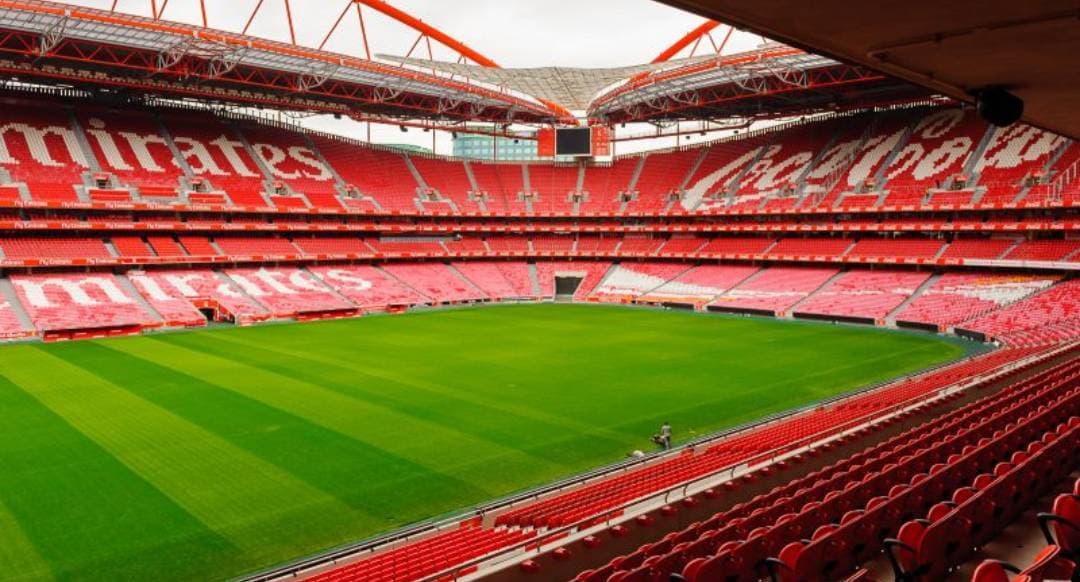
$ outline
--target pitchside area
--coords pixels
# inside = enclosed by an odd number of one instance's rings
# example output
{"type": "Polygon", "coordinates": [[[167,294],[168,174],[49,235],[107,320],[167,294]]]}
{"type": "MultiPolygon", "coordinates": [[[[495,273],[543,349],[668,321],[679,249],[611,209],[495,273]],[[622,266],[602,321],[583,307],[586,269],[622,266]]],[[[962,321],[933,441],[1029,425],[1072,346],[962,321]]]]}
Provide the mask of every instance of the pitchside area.
{"type": "Polygon", "coordinates": [[[438,311],[313,324],[213,330],[65,344],[27,344],[0,348],[0,560],[5,574],[25,578],[190,580],[236,576],[618,460],[634,449],[649,449],[648,437],[669,419],[680,441],[959,357],[965,347],[936,338],[869,329],[613,307],[536,305],[438,311]]]}

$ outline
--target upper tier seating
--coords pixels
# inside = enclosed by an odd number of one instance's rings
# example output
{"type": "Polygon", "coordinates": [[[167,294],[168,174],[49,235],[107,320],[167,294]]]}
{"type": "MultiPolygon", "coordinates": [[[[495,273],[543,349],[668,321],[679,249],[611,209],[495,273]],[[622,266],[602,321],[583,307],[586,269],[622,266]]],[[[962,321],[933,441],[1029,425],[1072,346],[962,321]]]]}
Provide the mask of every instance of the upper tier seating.
{"type": "MultiPolygon", "coordinates": [[[[178,150],[195,176],[208,180],[215,190],[224,192],[235,206],[265,207],[269,204],[263,196],[265,177],[235,130],[219,121],[212,115],[193,112],[162,115],[162,121],[171,135],[178,150]]],[[[286,140],[290,136],[287,132],[274,132],[277,139],[286,140]]]]}
{"type": "Polygon", "coordinates": [[[481,162],[470,162],[470,168],[481,192],[486,193],[488,197],[486,204],[488,211],[500,213],[525,213],[528,208],[525,202],[518,196],[526,191],[521,164],[500,164],[481,162]]]}
{"type": "Polygon", "coordinates": [[[375,267],[363,265],[332,266],[312,266],[308,270],[322,280],[327,285],[362,309],[367,310],[381,310],[389,308],[428,303],[432,300],[375,267]]]}
{"type": "Polygon", "coordinates": [[[669,196],[672,191],[679,188],[688,175],[700,152],[699,150],[685,150],[672,152],[647,154],[644,165],[634,189],[638,194],[636,198],[625,205],[626,213],[643,212],[657,213],[665,210],[669,204],[669,196]]]}
{"type": "Polygon", "coordinates": [[[1054,284],[1056,279],[1047,277],[950,273],[944,275],[896,316],[897,321],[932,324],[944,329],[971,319],[1023,299],[1054,284]]]}
{"type": "MultiPolygon", "coordinates": [[[[271,182],[281,182],[306,199],[311,207],[333,210],[341,209],[342,205],[337,196],[337,185],[333,172],[326,165],[305,136],[295,132],[289,132],[252,124],[243,127],[242,132],[254,152],[271,175],[271,182]]],[[[275,199],[275,204],[281,207],[281,201],[275,199]]]]}
{"type": "Polygon", "coordinates": [[[544,164],[527,165],[529,176],[529,183],[531,190],[539,195],[539,199],[532,202],[533,211],[538,214],[559,215],[565,215],[573,212],[575,204],[570,198],[570,194],[576,191],[579,171],[577,166],[555,166],[544,164]]]}
{"type": "Polygon", "coordinates": [[[109,273],[70,275],[51,274],[45,275],[11,275],[10,278],[20,302],[38,330],[45,332],[107,328],[126,328],[161,323],[143,309],[116,277],[109,273]]]}
{"type": "MultiPolygon", "coordinates": [[[[843,194],[856,191],[874,190],[877,177],[889,160],[889,156],[902,141],[909,128],[916,122],[917,115],[925,112],[921,111],[917,113],[906,111],[886,112],[872,121],[869,130],[853,150],[849,158],[842,163],[837,163],[838,168],[831,178],[833,185],[829,190],[819,193],[811,189],[808,195],[808,200],[801,203],[800,208],[816,208],[830,209],[849,205],[843,194]]],[[[876,195],[871,197],[874,204],[878,200],[876,195]]]]}
{"type": "Polygon", "coordinates": [[[988,130],[986,125],[973,110],[950,108],[936,111],[922,117],[912,131],[906,144],[885,171],[886,188],[890,191],[884,205],[918,204],[929,188],[942,186],[944,182],[961,173],[966,163],[988,130]]]}
{"type": "Polygon", "coordinates": [[[182,172],[156,118],[151,113],[113,109],[76,109],[77,117],[95,157],[104,171],[114,174],[121,184],[138,188],[143,197],[164,199],[177,198],[182,172]]]}
{"type": "Polygon", "coordinates": [[[803,267],[770,267],[761,271],[758,275],[718,298],[709,306],[724,309],[762,311],[778,315],[784,313],[823,285],[838,273],[837,269],[803,267]]]}
{"type": "MultiPolygon", "coordinates": [[[[685,198],[680,203],[684,209],[710,210],[724,207],[731,190],[738,186],[736,181],[750,166],[759,155],[776,152],[779,148],[770,148],[776,134],[768,133],[762,136],[744,140],[721,141],[708,146],[700,165],[688,181],[685,198]]],[[[762,198],[758,196],[753,198],[759,205],[762,198]]]]}
{"type": "Polygon", "coordinates": [[[474,189],[468,176],[464,162],[457,160],[446,160],[421,156],[411,156],[411,161],[423,178],[426,185],[436,191],[443,197],[452,201],[459,212],[479,212],[485,209],[477,199],[469,195],[474,189]]]}
{"type": "Polygon", "coordinates": [[[417,192],[418,186],[411,174],[402,154],[378,149],[362,147],[315,134],[311,138],[328,163],[336,170],[346,184],[356,187],[361,194],[375,198],[382,209],[386,211],[398,211],[413,214],[418,212],[417,192]]]}
{"type": "Polygon", "coordinates": [[[224,272],[247,296],[263,305],[274,317],[287,318],[306,313],[351,310],[357,307],[323,284],[320,280],[304,269],[294,268],[262,268],[230,269],[224,272]]]}
{"type": "Polygon", "coordinates": [[[797,184],[811,169],[818,153],[831,142],[841,127],[859,134],[866,121],[860,119],[845,119],[843,124],[835,123],[808,124],[785,131],[780,135],[770,137],[768,146],[751,168],[738,178],[738,187],[732,205],[753,210],[759,208],[763,198],[777,194],[782,190],[797,184]]]}
{"type": "Polygon", "coordinates": [[[86,155],[78,142],[68,111],[58,107],[21,106],[17,107],[5,107],[2,116],[3,129],[0,133],[6,155],[0,157],[0,164],[10,175],[14,182],[26,182],[32,200],[58,202],[75,202],[80,201],[74,185],[83,183],[82,177],[89,167],[86,155]]]}
{"type": "Polygon", "coordinates": [[[972,172],[978,175],[978,183],[982,186],[995,190],[1006,190],[1019,191],[1023,178],[1042,172],[1056,148],[1062,145],[1064,138],[1028,125],[1017,124],[1004,128],[994,128],[992,137],[981,157],[977,160],[972,172]]]}
{"type": "Polygon", "coordinates": [[[850,271],[835,280],[829,285],[811,296],[796,309],[797,313],[825,316],[849,317],[878,320],[883,318],[910,296],[930,277],[924,273],[885,271],[850,271]]]}
{"type": "Polygon", "coordinates": [[[448,266],[440,263],[407,264],[392,264],[384,266],[383,270],[413,289],[431,298],[434,303],[448,303],[480,300],[488,298],[484,293],[465,280],[448,266]]]}
{"type": "Polygon", "coordinates": [[[640,158],[630,157],[615,160],[611,166],[590,166],[586,168],[583,189],[586,198],[579,206],[579,212],[584,214],[591,213],[601,213],[610,214],[617,213],[623,205],[619,195],[628,190],[640,158]]]}

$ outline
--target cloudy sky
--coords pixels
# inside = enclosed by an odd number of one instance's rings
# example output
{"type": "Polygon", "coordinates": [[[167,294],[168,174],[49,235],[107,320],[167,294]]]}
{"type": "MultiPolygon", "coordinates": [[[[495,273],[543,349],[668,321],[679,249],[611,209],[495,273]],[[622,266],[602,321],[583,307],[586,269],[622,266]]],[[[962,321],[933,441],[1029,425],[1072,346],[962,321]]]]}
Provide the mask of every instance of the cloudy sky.
{"type": "MultiPolygon", "coordinates": [[[[584,67],[622,66],[647,62],[703,21],[701,17],[649,0],[388,0],[390,4],[446,32],[505,67],[571,66],[584,67]]],[[[350,0],[291,0],[298,44],[317,47],[350,0]]],[[[365,21],[371,53],[404,55],[418,38],[415,32],[365,7],[365,21]]],[[[206,0],[209,26],[239,32],[259,0],[206,0]]],[[[285,18],[284,0],[263,0],[263,6],[248,33],[287,42],[290,36],[285,18]]],[[[364,55],[356,12],[350,10],[335,33],[326,43],[326,49],[358,56],[364,55]]],[[[159,7],[167,1],[163,19],[200,24],[199,0],[157,0],[159,7]]],[[[402,135],[396,128],[374,127],[373,141],[407,141],[431,147],[431,137],[415,131],[402,135]]],[[[368,132],[359,124],[314,118],[304,123],[361,138],[368,132]]],[[[144,15],[150,14],[150,0],[117,0],[117,10],[144,15]]],[[[733,36],[727,52],[746,50],[760,43],[760,37],[741,33],[733,36]]],[[[108,9],[114,0],[69,0],[68,3],[108,9]]],[[[457,55],[435,46],[435,58],[453,60],[457,55]]],[[[449,137],[443,137],[437,146],[441,153],[447,152],[449,137]]],[[[428,56],[425,48],[420,56],[428,56]]]]}

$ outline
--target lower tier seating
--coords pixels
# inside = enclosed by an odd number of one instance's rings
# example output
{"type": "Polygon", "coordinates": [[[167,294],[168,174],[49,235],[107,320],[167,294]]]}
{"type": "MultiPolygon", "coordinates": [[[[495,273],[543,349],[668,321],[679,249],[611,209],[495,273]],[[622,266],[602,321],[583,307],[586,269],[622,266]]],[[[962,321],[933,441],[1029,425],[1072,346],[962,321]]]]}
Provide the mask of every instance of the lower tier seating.
{"type": "Polygon", "coordinates": [[[388,582],[420,579],[475,557],[482,556],[494,550],[535,537],[536,533],[517,530],[497,529],[485,529],[470,524],[451,531],[436,534],[398,549],[311,577],[311,582],[388,582]]]}
{"type": "Polygon", "coordinates": [[[617,301],[635,298],[647,294],[687,271],[689,267],[683,264],[661,263],[624,263],[615,267],[599,287],[594,290],[593,297],[606,301],[617,301]]]}
{"type": "MultiPolygon", "coordinates": [[[[1000,486],[1017,475],[1039,474],[1032,488],[1021,493],[1029,500],[1036,498],[1038,488],[1051,483],[1078,462],[1074,453],[1080,446],[1080,426],[1080,389],[1076,384],[1080,363],[1067,361],[1026,379],[1013,371],[1013,385],[824,468],[787,483],[637,550],[578,576],[577,581],[663,580],[675,572],[691,582],[716,580],[751,581],[772,576],[774,580],[815,582],[848,579],[849,575],[866,577],[856,571],[859,565],[879,554],[887,538],[902,530],[900,525],[914,516],[944,516],[962,504],[938,503],[951,498],[969,500],[994,487],[1018,493],[1016,486],[1000,486]]],[[[972,533],[953,529],[951,537],[939,538],[937,547],[961,546],[972,533]]],[[[1008,517],[1005,505],[982,507],[980,515],[1003,522],[1008,517]]],[[[1011,511],[1021,504],[1017,498],[1011,511]]]]}
{"type": "Polygon", "coordinates": [[[78,330],[134,328],[159,324],[121,284],[115,276],[109,273],[80,275],[12,275],[10,279],[20,302],[36,328],[43,332],[78,330]]]}
{"type": "Polygon", "coordinates": [[[304,269],[292,268],[262,268],[230,269],[224,272],[247,296],[261,304],[275,317],[286,318],[302,314],[354,310],[355,306],[304,269]]]}
{"type": "Polygon", "coordinates": [[[681,302],[695,304],[705,304],[721,295],[756,273],[759,269],[754,266],[702,265],[685,272],[642,296],[640,300],[659,302],[681,302]]]}
{"type": "Polygon", "coordinates": [[[504,275],[499,263],[493,262],[459,262],[451,264],[453,268],[463,275],[477,287],[491,298],[495,300],[520,297],[517,289],[504,275]]]}
{"type": "Polygon", "coordinates": [[[780,315],[785,313],[838,274],[836,269],[805,267],[771,267],[761,271],[760,274],[738,286],[715,300],[709,307],[724,310],[742,310],[780,315]]]}
{"type": "Polygon", "coordinates": [[[957,327],[982,334],[1008,343],[1020,345],[1035,345],[1052,341],[1058,341],[1062,335],[1067,336],[1077,328],[1080,328],[1080,280],[1073,279],[1054,286],[1045,291],[957,327]]]}
{"type": "Polygon", "coordinates": [[[1054,284],[1057,279],[1049,277],[996,275],[957,273],[944,275],[895,317],[897,321],[921,324],[931,324],[942,329],[967,321],[994,310],[1023,299],[1054,284]]]}
{"type": "Polygon", "coordinates": [[[472,301],[487,299],[486,295],[454,272],[449,266],[439,263],[426,263],[422,264],[393,264],[382,267],[385,271],[406,285],[431,298],[434,303],[450,303],[472,301]]]}
{"type": "Polygon", "coordinates": [[[422,304],[430,302],[430,298],[407,286],[378,268],[364,265],[353,266],[310,267],[309,271],[321,279],[324,283],[363,310],[378,310],[422,304]]]}
{"type": "Polygon", "coordinates": [[[826,287],[814,294],[797,308],[797,313],[821,316],[845,317],[876,320],[883,318],[909,298],[930,276],[924,273],[884,271],[849,271],[826,287]]]}

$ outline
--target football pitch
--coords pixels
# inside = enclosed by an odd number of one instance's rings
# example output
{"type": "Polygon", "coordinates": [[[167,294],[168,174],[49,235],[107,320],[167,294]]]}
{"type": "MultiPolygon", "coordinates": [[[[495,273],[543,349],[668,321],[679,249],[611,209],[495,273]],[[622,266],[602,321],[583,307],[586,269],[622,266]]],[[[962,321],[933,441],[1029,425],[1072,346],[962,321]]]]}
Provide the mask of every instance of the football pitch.
{"type": "Polygon", "coordinates": [[[631,450],[651,448],[648,438],[667,420],[680,441],[960,357],[963,345],[929,336],[841,326],[603,306],[521,305],[444,310],[308,324],[229,328],[62,344],[24,344],[0,347],[0,580],[207,580],[232,578],[619,460],[631,450]]]}

